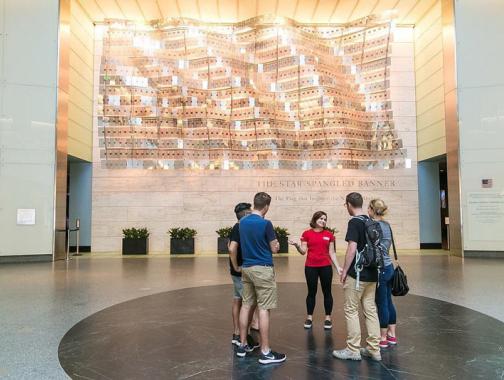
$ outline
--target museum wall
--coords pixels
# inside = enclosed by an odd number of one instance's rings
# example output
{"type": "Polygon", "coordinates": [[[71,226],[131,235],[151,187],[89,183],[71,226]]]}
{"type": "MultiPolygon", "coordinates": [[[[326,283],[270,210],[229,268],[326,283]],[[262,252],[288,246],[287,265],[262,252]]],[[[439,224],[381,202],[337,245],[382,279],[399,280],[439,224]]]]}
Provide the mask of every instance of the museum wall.
{"type": "Polygon", "coordinates": [[[417,120],[418,160],[421,161],[447,153],[446,152],[444,94],[442,23],[440,1],[435,3],[418,22],[414,29],[415,33],[415,63],[417,120]]]}
{"type": "Polygon", "coordinates": [[[504,34],[504,8],[499,0],[486,0],[481,2],[455,2],[455,8],[457,77],[458,113],[459,117],[461,194],[463,233],[463,246],[466,253],[471,252],[476,256],[482,251],[494,251],[501,256],[504,249],[504,236],[501,231],[504,224],[504,97],[504,73],[502,69],[504,54],[496,38],[504,34]]]}
{"type": "Polygon", "coordinates": [[[68,122],[68,154],[83,160],[90,162],[92,161],[92,142],[93,108],[93,74],[94,26],[91,20],[85,12],[78,1],[72,0],[70,7],[71,11],[70,30],[70,50],[69,95],[68,122]]]}
{"type": "Polygon", "coordinates": [[[169,252],[169,242],[168,229],[174,227],[191,227],[197,229],[196,254],[215,254],[217,246],[217,229],[224,226],[231,226],[235,221],[233,207],[237,202],[250,201],[257,191],[265,191],[271,194],[273,199],[268,217],[276,226],[287,227],[294,238],[298,237],[308,226],[311,215],[320,208],[329,214],[329,225],[338,229],[338,249],[342,249],[345,229],[349,218],[343,205],[345,195],[352,191],[359,191],[364,195],[366,203],[375,196],[385,200],[390,206],[389,220],[392,224],[399,249],[415,249],[419,247],[419,228],[418,209],[414,55],[414,33],[412,28],[396,28],[391,46],[389,74],[390,100],[393,113],[393,125],[402,144],[405,166],[386,168],[355,169],[341,167],[310,169],[270,169],[242,168],[196,169],[124,168],[110,167],[104,158],[103,129],[98,122],[98,111],[105,106],[97,101],[100,97],[100,64],[102,60],[102,33],[97,31],[95,43],[94,88],[95,107],[93,143],[92,246],[93,252],[117,252],[121,250],[122,229],[129,227],[147,227],[150,231],[150,249],[152,253],[169,252]]]}
{"type": "Polygon", "coordinates": [[[54,214],[55,174],[55,126],[57,101],[58,37],[58,17],[59,5],[57,0],[40,1],[28,0],[1,0],[0,5],[0,28],[3,42],[0,57],[1,88],[0,95],[0,216],[0,256],[37,255],[52,255],[54,214]]]}

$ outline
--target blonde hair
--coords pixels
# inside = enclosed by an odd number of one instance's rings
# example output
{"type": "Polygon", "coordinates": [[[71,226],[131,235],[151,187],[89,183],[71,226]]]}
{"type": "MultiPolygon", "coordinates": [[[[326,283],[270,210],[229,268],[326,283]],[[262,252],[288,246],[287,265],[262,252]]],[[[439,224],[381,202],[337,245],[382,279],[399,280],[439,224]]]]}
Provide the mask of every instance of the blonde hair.
{"type": "Polygon", "coordinates": [[[371,199],[369,206],[377,216],[383,216],[387,213],[388,207],[383,200],[379,199],[373,199],[372,201],[371,199]]]}

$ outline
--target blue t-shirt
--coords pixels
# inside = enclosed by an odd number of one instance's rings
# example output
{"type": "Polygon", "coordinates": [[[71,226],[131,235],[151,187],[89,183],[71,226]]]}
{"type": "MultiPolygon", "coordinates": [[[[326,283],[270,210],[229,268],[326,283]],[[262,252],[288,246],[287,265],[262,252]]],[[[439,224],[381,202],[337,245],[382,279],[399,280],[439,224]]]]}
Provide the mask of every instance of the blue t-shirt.
{"type": "Polygon", "coordinates": [[[243,262],[242,267],[248,267],[258,265],[273,266],[272,254],[269,243],[277,238],[276,237],[271,221],[267,220],[256,214],[250,214],[240,220],[239,225],[240,240],[243,262]]]}

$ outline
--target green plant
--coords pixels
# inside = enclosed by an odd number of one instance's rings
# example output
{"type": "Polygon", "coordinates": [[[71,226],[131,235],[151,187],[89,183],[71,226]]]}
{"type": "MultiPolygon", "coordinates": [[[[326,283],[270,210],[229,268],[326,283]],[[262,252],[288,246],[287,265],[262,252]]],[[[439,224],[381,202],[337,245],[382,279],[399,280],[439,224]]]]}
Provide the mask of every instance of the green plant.
{"type": "Polygon", "coordinates": [[[123,234],[123,237],[127,239],[143,239],[148,238],[150,234],[147,229],[148,228],[127,228],[129,229],[124,229],[122,230],[123,234]]]}
{"type": "Polygon", "coordinates": [[[177,227],[178,228],[173,228],[168,231],[169,234],[172,239],[179,239],[186,240],[194,238],[198,232],[194,229],[193,229],[186,227],[181,228],[177,227]]]}
{"type": "Polygon", "coordinates": [[[288,228],[284,228],[276,226],[275,228],[274,226],[274,230],[277,238],[285,238],[289,236],[290,234],[287,229],[288,228]]]}
{"type": "Polygon", "coordinates": [[[219,237],[224,238],[229,238],[231,234],[232,230],[232,227],[224,227],[219,229],[215,232],[217,233],[219,237]]]}
{"type": "Polygon", "coordinates": [[[334,235],[339,232],[336,228],[327,227],[326,225],[325,230],[326,230],[330,232],[334,235]]]}

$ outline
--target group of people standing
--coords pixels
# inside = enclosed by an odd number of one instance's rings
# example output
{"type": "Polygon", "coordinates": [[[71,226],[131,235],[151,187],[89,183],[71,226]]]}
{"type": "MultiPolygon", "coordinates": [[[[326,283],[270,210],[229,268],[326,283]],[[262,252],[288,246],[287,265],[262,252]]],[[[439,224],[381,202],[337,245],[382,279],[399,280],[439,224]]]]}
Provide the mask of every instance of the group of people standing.
{"type": "MultiPolygon", "coordinates": [[[[307,315],[304,325],[305,329],[312,329],[318,282],[320,282],[324,298],[325,319],[323,328],[327,330],[332,328],[331,316],[333,305],[332,289],[333,266],[344,289],[344,312],[347,328],[346,348],[332,351],[335,358],[347,360],[361,360],[363,356],[377,361],[381,360],[380,348],[385,348],[397,344],[396,331],[396,314],[391,295],[394,267],[388,251],[393,241],[391,226],[383,219],[388,207],[381,199],[373,199],[370,203],[366,214],[363,209],[363,197],[358,193],[347,194],[344,205],[350,216],[346,236],[347,247],[343,267],[337,262],[334,235],[327,227],[327,213],[317,210],[310,222],[310,228],[301,235],[300,242],[289,241],[301,255],[306,255],[305,274],[308,291],[306,302],[307,315]],[[379,222],[383,235],[381,243],[386,254],[380,267],[356,267],[356,255],[366,247],[366,221],[370,218],[379,222]],[[360,304],[364,315],[368,334],[366,347],[361,348],[361,334],[359,318],[360,304]]],[[[272,254],[278,253],[279,245],[271,222],[264,218],[271,204],[271,197],[265,192],[255,194],[253,204],[241,203],[234,208],[238,221],[232,229],[229,246],[231,274],[234,286],[233,316],[234,332],[232,341],[237,347],[236,356],[243,357],[260,346],[259,363],[264,364],[284,362],[287,355],[271,350],[269,342],[269,311],[277,307],[277,289],[272,254]],[[260,344],[255,341],[250,334],[250,329],[259,331],[260,344]]]]}

